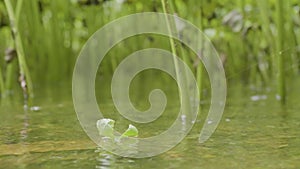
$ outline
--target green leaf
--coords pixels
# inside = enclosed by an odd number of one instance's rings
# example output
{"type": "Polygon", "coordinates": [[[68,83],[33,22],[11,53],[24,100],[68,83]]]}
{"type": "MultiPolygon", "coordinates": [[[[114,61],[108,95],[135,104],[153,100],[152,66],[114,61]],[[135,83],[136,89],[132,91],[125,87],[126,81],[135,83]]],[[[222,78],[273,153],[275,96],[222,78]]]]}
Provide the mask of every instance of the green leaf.
{"type": "Polygon", "coordinates": [[[115,121],[111,119],[101,119],[97,121],[97,126],[100,136],[111,137],[109,138],[114,138],[114,127],[115,121]]]}
{"type": "Polygon", "coordinates": [[[127,130],[123,133],[121,137],[137,137],[138,135],[138,129],[134,126],[130,124],[127,130]]]}

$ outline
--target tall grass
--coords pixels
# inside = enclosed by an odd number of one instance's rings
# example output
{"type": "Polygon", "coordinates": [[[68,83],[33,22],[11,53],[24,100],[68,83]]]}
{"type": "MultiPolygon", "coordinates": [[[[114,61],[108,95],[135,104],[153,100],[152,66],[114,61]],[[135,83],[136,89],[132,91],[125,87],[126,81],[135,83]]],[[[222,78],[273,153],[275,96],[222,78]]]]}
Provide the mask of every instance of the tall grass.
{"type": "MultiPolygon", "coordinates": [[[[227,0],[223,1],[194,0],[188,1],[181,0],[171,1],[164,0],[158,1],[143,0],[139,1],[124,1],[119,9],[116,1],[102,1],[97,5],[91,4],[87,5],[82,1],[69,1],[53,0],[49,1],[37,0],[26,1],[22,0],[5,0],[8,11],[1,11],[2,0],[0,3],[0,22],[4,23],[13,20],[12,30],[17,32],[13,41],[18,54],[18,60],[8,64],[0,61],[0,91],[13,89],[16,78],[16,70],[20,68],[20,73],[25,75],[29,93],[32,93],[33,87],[52,85],[60,81],[66,81],[70,80],[72,69],[78,53],[85,42],[97,29],[116,18],[138,12],[156,11],[174,14],[190,21],[201,29],[209,37],[224,61],[227,77],[231,80],[237,81],[253,87],[257,91],[261,88],[272,85],[272,81],[276,80],[277,92],[283,102],[286,98],[286,89],[289,85],[286,81],[285,76],[297,76],[299,72],[299,53],[296,49],[300,44],[299,14],[295,13],[293,6],[300,7],[296,0],[289,0],[284,3],[280,0],[272,1],[263,0],[251,1],[247,0],[231,1],[227,0]],[[238,12],[230,18],[231,24],[223,23],[223,18],[234,10],[238,12]],[[238,23],[233,21],[240,16],[242,16],[238,23]],[[284,67],[284,62],[292,67],[284,67]],[[34,83],[31,83],[31,76],[34,83]]],[[[136,37],[118,45],[118,50],[112,51],[110,59],[104,64],[104,68],[101,73],[112,74],[124,55],[139,49],[149,47],[171,47],[172,53],[180,56],[194,71],[199,86],[203,89],[208,83],[204,77],[205,70],[202,64],[198,64],[196,56],[189,50],[172,39],[162,40],[155,38],[150,42],[146,42],[144,37],[136,37]]],[[[13,39],[8,35],[0,39],[0,46],[1,54],[6,48],[11,47],[10,43],[13,39]]],[[[1,24],[0,31],[8,28],[5,24],[1,24]]],[[[174,23],[169,19],[171,32],[174,23]]]]}
{"type": "MultiPolygon", "coordinates": [[[[175,32],[172,29],[172,25],[174,30],[174,18],[171,18],[166,14],[170,13],[167,8],[167,5],[168,1],[166,0],[161,0],[162,7],[163,9],[164,14],[165,12],[165,17],[167,25],[167,28],[170,35],[169,40],[172,53],[174,57],[177,56],[176,48],[175,46],[175,42],[173,38],[171,36],[172,32],[175,32]]],[[[176,59],[174,59],[174,63],[177,76],[178,76],[178,64],[176,59]]]]}
{"type": "MultiPolygon", "coordinates": [[[[15,12],[14,12],[12,4],[10,0],[4,0],[7,10],[11,26],[12,33],[14,38],[15,45],[18,58],[19,67],[20,71],[20,82],[25,94],[32,95],[33,93],[32,83],[29,70],[27,66],[24,50],[22,42],[22,39],[19,32],[19,24],[18,19],[20,18],[16,18],[15,12]]],[[[24,0],[19,0],[17,4],[17,17],[19,17],[21,8],[23,1],[24,0]]]]}
{"type": "MultiPolygon", "coordinates": [[[[197,83],[199,88],[199,92],[200,100],[201,100],[203,95],[201,89],[202,91],[203,85],[203,80],[204,70],[202,62],[199,61],[196,66],[196,75],[197,83]]],[[[198,0],[200,11],[197,13],[196,18],[199,18],[197,22],[196,20],[197,25],[202,32],[204,30],[203,21],[204,20],[203,15],[203,0],[200,0],[199,2],[198,0]]],[[[203,51],[201,50],[205,50],[203,48],[203,43],[204,45],[203,39],[200,39],[201,51],[199,51],[197,60],[200,60],[202,56],[203,51]]],[[[192,2],[195,3],[196,3],[196,1],[192,2]]]]}
{"type": "MultiPolygon", "coordinates": [[[[275,47],[275,38],[273,32],[272,34],[270,18],[272,17],[270,9],[270,5],[268,5],[268,1],[266,0],[257,0],[256,2],[258,6],[259,12],[259,21],[262,28],[263,36],[264,38],[270,46],[270,51],[274,51],[275,47]]],[[[270,66],[270,72],[272,73],[277,64],[276,63],[276,59],[274,54],[269,54],[269,58],[268,62],[270,66]]]]}
{"type": "Polygon", "coordinates": [[[284,53],[283,54],[284,47],[284,43],[285,39],[284,38],[285,34],[284,25],[285,25],[284,18],[284,2],[281,0],[277,0],[276,3],[276,9],[277,33],[277,40],[276,38],[277,49],[278,75],[277,83],[278,88],[277,91],[280,99],[284,104],[286,99],[285,82],[285,78],[284,53]]]}
{"type": "MultiPolygon", "coordinates": [[[[166,14],[171,13],[173,16],[174,14],[174,6],[172,2],[167,0],[161,0],[162,8],[165,15],[165,18],[167,27],[169,34],[169,39],[171,50],[173,55],[173,59],[175,71],[178,83],[181,86],[179,87],[187,88],[186,83],[185,85],[186,77],[186,71],[184,70],[180,70],[179,68],[178,61],[176,57],[178,56],[177,51],[179,49],[184,56],[182,56],[184,60],[185,57],[182,46],[178,44],[175,45],[175,41],[172,36],[172,33],[174,36],[174,33],[178,33],[178,31],[175,24],[175,18],[168,15],[166,14]],[[176,47],[177,45],[178,47],[177,49],[176,47]]],[[[180,103],[181,103],[185,102],[183,100],[190,97],[185,97],[187,96],[186,93],[180,93],[180,97],[181,101],[180,103]]],[[[181,105],[186,107],[183,107],[184,112],[183,113],[189,112],[189,107],[184,105],[181,105]]]]}

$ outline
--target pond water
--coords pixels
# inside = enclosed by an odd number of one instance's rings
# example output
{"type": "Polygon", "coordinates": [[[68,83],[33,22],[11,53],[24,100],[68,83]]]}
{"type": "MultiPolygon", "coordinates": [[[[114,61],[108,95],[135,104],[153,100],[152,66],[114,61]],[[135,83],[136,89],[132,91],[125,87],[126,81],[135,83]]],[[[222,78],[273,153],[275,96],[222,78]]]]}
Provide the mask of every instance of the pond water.
{"type": "MultiPolygon", "coordinates": [[[[116,156],[97,147],[87,136],[80,125],[73,107],[70,84],[48,87],[44,89],[37,89],[36,96],[32,103],[41,109],[24,111],[22,98],[12,98],[8,101],[1,101],[0,118],[0,168],[52,168],[99,168],[103,169],[114,168],[203,168],[207,169],[226,168],[298,168],[300,164],[300,110],[299,97],[300,91],[297,85],[289,87],[290,93],[287,106],[278,106],[275,97],[273,90],[254,91],[241,85],[229,84],[227,104],[221,123],[211,138],[203,144],[198,143],[199,133],[209,105],[209,99],[205,99],[202,105],[202,112],[191,132],[179,145],[167,152],[152,158],[138,159],[132,159],[116,156]]],[[[172,112],[178,111],[177,92],[170,89],[168,97],[174,100],[169,102],[166,112],[168,114],[152,124],[144,126],[136,124],[142,136],[158,134],[170,125],[174,119],[172,112]]],[[[122,130],[130,123],[118,116],[109,96],[105,97],[108,90],[103,90],[99,100],[101,109],[104,113],[117,121],[117,129],[122,130]]],[[[139,92],[133,92],[132,99],[135,103],[138,99],[145,101],[135,106],[145,109],[148,105],[146,97],[148,90],[146,86],[145,96],[139,92]]]]}

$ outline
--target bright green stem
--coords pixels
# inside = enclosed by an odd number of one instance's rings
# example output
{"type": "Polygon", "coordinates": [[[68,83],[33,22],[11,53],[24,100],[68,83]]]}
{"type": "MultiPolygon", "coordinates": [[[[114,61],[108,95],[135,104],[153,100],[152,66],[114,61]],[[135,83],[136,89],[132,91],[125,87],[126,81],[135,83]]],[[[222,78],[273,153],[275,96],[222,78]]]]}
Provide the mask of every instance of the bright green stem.
{"type": "Polygon", "coordinates": [[[280,51],[283,51],[284,45],[284,21],[283,14],[284,16],[283,7],[284,4],[283,0],[277,0],[276,2],[277,16],[276,14],[277,26],[277,32],[278,30],[277,38],[276,43],[277,41],[277,53],[278,71],[278,87],[277,91],[279,96],[282,103],[285,103],[286,98],[285,87],[285,81],[284,66],[283,53],[280,51]]]}
{"type": "MultiPolygon", "coordinates": [[[[172,37],[172,28],[176,27],[175,26],[174,22],[174,18],[173,17],[171,18],[169,17],[167,8],[166,4],[167,0],[161,0],[162,5],[164,14],[165,14],[166,24],[167,22],[167,27],[169,34],[169,39],[173,56],[173,58],[175,69],[176,75],[178,82],[178,84],[183,85],[186,85],[182,82],[186,81],[184,80],[185,76],[180,76],[179,71],[177,59],[176,48],[174,39],[172,37]]],[[[181,98],[181,103],[183,102],[182,99],[187,97],[185,95],[181,95],[180,100],[181,98]]],[[[183,107],[183,110],[187,110],[184,112],[188,112],[188,107],[183,107]]],[[[183,86],[185,87],[187,86],[183,86]]]]}
{"type": "Polygon", "coordinates": [[[161,0],[163,11],[164,12],[167,24],[167,28],[169,33],[169,39],[172,52],[173,56],[174,56],[174,60],[175,68],[177,76],[179,75],[177,61],[175,57],[177,56],[176,53],[176,49],[174,39],[172,37],[172,32],[171,25],[169,19],[169,17],[167,13],[169,12],[167,12],[166,1],[168,0],[161,0]]]}
{"type": "MultiPolygon", "coordinates": [[[[26,80],[27,88],[27,93],[30,97],[33,94],[32,83],[29,71],[26,63],[24,51],[20,34],[18,30],[18,18],[15,17],[15,12],[14,14],[13,7],[11,1],[12,0],[4,0],[7,10],[11,25],[12,32],[14,37],[14,40],[18,57],[19,68],[20,70],[20,75],[24,75],[26,80]]],[[[23,0],[18,0],[17,8],[17,16],[20,15],[21,5],[22,7],[23,0]]]]}

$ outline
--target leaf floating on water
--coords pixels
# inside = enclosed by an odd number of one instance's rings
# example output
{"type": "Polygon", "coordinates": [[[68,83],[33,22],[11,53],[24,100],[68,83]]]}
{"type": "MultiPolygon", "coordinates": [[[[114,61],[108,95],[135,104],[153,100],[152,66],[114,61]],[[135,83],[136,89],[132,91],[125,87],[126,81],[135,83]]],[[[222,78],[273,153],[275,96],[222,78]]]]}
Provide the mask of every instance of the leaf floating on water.
{"type": "Polygon", "coordinates": [[[114,138],[114,127],[115,121],[111,119],[101,119],[97,121],[97,126],[100,136],[108,137],[113,138],[114,138]]]}
{"type": "Polygon", "coordinates": [[[121,137],[137,137],[138,135],[138,129],[134,126],[130,124],[127,130],[123,133],[121,137]]]}

